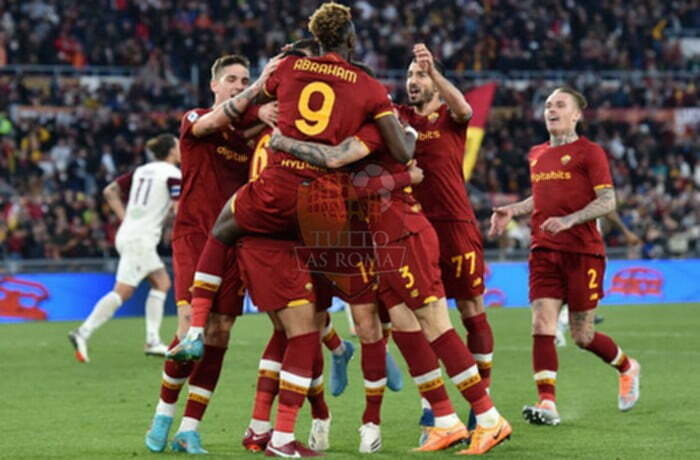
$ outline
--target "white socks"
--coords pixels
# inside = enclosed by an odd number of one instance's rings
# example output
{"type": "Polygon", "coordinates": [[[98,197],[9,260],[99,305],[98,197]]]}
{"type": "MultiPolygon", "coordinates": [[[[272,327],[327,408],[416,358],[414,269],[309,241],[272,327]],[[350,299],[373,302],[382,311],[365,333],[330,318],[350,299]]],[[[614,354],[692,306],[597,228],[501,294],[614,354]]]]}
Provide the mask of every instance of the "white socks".
{"type": "Polygon", "coordinates": [[[435,427],[444,429],[452,427],[456,424],[460,422],[459,417],[454,413],[443,416],[437,416],[434,418],[435,422],[435,427]]]}
{"type": "Polygon", "coordinates": [[[486,428],[492,428],[497,424],[500,419],[500,415],[496,408],[492,406],[492,408],[481,414],[476,415],[477,424],[486,428]]]}
{"type": "Polygon", "coordinates": [[[262,434],[267,432],[271,430],[271,425],[270,421],[264,421],[255,419],[251,419],[249,427],[254,433],[258,434],[262,434]]]}
{"type": "Polygon", "coordinates": [[[167,403],[160,399],[157,405],[156,410],[156,414],[161,415],[169,416],[170,417],[174,417],[176,409],[176,403],[167,403]]]}
{"type": "Polygon", "coordinates": [[[151,345],[161,343],[160,333],[159,332],[163,316],[164,304],[167,294],[162,291],[154,289],[150,289],[145,305],[146,339],[146,343],[151,345]]]}
{"type": "Polygon", "coordinates": [[[272,446],[280,447],[284,445],[294,441],[295,439],[294,433],[288,433],[282,432],[275,430],[272,435],[271,442],[272,446]]]}
{"type": "Polygon", "coordinates": [[[186,416],[182,418],[181,423],[179,427],[178,432],[193,431],[197,431],[200,420],[190,417],[186,416]]]}
{"type": "Polygon", "coordinates": [[[115,312],[122,304],[122,299],[116,292],[110,291],[99,300],[95,305],[91,313],[78,330],[79,334],[86,340],[101,326],[113,316],[115,312]]]}

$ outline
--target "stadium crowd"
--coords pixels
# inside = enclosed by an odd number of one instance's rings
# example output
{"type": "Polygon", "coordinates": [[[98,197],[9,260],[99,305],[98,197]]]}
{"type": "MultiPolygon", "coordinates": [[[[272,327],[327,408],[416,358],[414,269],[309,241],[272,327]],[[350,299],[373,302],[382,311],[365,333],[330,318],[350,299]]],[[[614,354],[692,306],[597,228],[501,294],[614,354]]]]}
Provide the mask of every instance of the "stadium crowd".
{"type": "MultiPolygon", "coordinates": [[[[3,257],[22,258],[99,256],[113,254],[113,240],[118,224],[101,199],[100,190],[119,174],[143,162],[144,139],[164,131],[177,132],[180,116],[188,107],[207,104],[208,65],[223,52],[241,52],[260,65],[286,42],[305,36],[305,20],[318,2],[278,0],[268,2],[180,0],[99,0],[99,8],[92,2],[46,0],[0,1],[0,64],[47,64],[136,66],[135,78],[127,84],[116,79],[89,83],[78,78],[38,78],[0,74],[0,143],[0,253],[3,257]],[[52,116],[29,114],[35,106],[59,107],[52,116]],[[200,73],[200,88],[189,83],[193,64],[200,73]]],[[[700,67],[698,57],[684,58],[676,38],[685,29],[700,29],[700,11],[695,0],[642,1],[629,8],[622,0],[599,1],[551,0],[544,2],[504,0],[424,0],[417,2],[362,0],[353,2],[361,58],[381,75],[385,69],[402,69],[408,61],[413,43],[424,38],[449,70],[692,70],[700,67]]],[[[611,159],[621,212],[626,223],[643,238],[645,258],[700,252],[700,134],[696,131],[680,138],[665,124],[649,119],[637,124],[589,119],[582,132],[606,147],[611,159]]],[[[470,185],[472,200],[484,227],[493,203],[528,195],[527,148],[547,137],[537,113],[552,83],[533,80],[525,86],[500,85],[494,99],[494,110],[470,185]]],[[[633,74],[617,84],[609,85],[591,72],[580,72],[570,84],[584,92],[594,108],[661,108],[696,107],[699,101],[697,81],[687,77],[642,78],[633,74]]],[[[525,247],[530,237],[526,221],[514,224],[506,240],[486,246],[525,247]]],[[[402,80],[386,81],[396,101],[404,99],[402,80]]],[[[613,246],[625,243],[613,232],[607,242],[613,246]]],[[[460,79],[462,90],[475,83],[460,79]]]]}
{"type": "MultiPolygon", "coordinates": [[[[138,79],[128,88],[114,82],[91,88],[72,79],[58,80],[43,87],[30,87],[21,77],[0,79],[2,106],[15,108],[0,115],[0,253],[11,258],[53,258],[113,255],[113,241],[118,223],[101,199],[100,190],[119,174],[143,162],[144,139],[163,131],[177,132],[179,118],[192,89],[161,82],[154,83],[161,89],[161,97],[147,97],[155,80],[146,77],[138,79]],[[17,107],[45,106],[76,107],[62,116],[45,118],[24,117],[17,107]]],[[[665,124],[649,120],[636,124],[588,119],[582,131],[606,148],[610,156],[619,196],[619,208],[624,220],[645,242],[642,252],[645,257],[658,257],[700,252],[700,133],[694,131],[680,138],[665,124]]],[[[507,86],[499,86],[478,163],[470,183],[472,201],[485,230],[492,204],[526,196],[529,192],[528,166],[525,160],[528,146],[547,139],[543,123],[535,116],[548,89],[534,81],[527,89],[517,91],[507,86]]],[[[587,86],[593,105],[619,107],[618,100],[645,101],[650,108],[695,105],[697,93],[692,83],[641,81],[638,85],[626,84],[617,89],[603,90],[592,82],[587,86]],[[674,97],[680,87],[682,97],[674,97]]],[[[529,241],[527,220],[511,226],[508,239],[499,243],[489,241],[486,246],[526,247],[529,241]]],[[[608,243],[614,247],[625,244],[618,233],[608,235],[608,243]]]]}
{"type": "MultiPolygon", "coordinates": [[[[698,59],[684,59],[677,37],[683,30],[700,28],[700,11],[695,0],[645,0],[631,3],[620,0],[585,1],[575,0],[473,0],[404,2],[397,0],[361,0],[352,2],[362,59],[376,70],[402,68],[409,59],[412,43],[424,41],[449,68],[458,70],[579,69],[686,69],[699,67],[698,59]]],[[[254,64],[265,60],[284,44],[304,36],[305,20],[319,2],[310,0],[235,1],[175,0],[101,0],[90,2],[74,0],[29,0],[20,2],[5,0],[0,2],[0,65],[7,63],[140,66],[162,60],[164,75],[187,77],[192,64],[197,64],[204,72],[214,59],[225,52],[245,53],[254,64]]]]}

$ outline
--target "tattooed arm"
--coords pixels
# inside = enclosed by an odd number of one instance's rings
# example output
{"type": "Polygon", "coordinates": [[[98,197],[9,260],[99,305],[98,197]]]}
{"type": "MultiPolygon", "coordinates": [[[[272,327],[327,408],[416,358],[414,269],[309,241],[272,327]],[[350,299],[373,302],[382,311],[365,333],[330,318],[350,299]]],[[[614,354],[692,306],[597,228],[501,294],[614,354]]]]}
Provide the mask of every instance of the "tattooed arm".
{"type": "Polygon", "coordinates": [[[613,187],[607,187],[596,190],[597,197],[581,210],[562,217],[550,217],[541,224],[541,230],[554,234],[570,229],[572,227],[589,221],[605,215],[615,210],[616,206],[615,192],[613,187]]]}
{"type": "Polygon", "coordinates": [[[491,238],[502,235],[507,225],[513,217],[531,213],[533,209],[533,199],[532,196],[524,200],[510,205],[494,208],[490,221],[491,225],[488,233],[488,237],[491,238]]]}
{"type": "Polygon", "coordinates": [[[365,157],[370,153],[366,146],[355,137],[349,137],[336,146],[332,146],[313,142],[300,141],[283,135],[276,129],[269,142],[269,147],[279,150],[287,152],[315,166],[326,168],[339,168],[353,162],[365,157]]]}
{"type": "Polygon", "coordinates": [[[247,108],[256,98],[261,93],[265,83],[270,74],[274,71],[279,63],[280,59],[276,57],[269,61],[263,70],[259,78],[251,85],[243,91],[234,97],[218,105],[210,112],[198,119],[192,126],[192,134],[197,137],[203,137],[222,129],[241,118],[247,108]]]}

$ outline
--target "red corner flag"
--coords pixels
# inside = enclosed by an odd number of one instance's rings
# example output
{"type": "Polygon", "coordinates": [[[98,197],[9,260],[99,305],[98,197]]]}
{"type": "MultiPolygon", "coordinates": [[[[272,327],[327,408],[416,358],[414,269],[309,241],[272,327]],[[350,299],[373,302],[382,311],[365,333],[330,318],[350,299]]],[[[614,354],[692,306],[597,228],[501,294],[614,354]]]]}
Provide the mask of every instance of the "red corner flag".
{"type": "Polygon", "coordinates": [[[467,130],[467,137],[463,162],[463,173],[465,181],[468,181],[470,177],[478,156],[478,152],[483,139],[490,109],[493,101],[496,87],[496,83],[492,82],[478,87],[465,94],[465,97],[473,109],[473,115],[467,130]]]}

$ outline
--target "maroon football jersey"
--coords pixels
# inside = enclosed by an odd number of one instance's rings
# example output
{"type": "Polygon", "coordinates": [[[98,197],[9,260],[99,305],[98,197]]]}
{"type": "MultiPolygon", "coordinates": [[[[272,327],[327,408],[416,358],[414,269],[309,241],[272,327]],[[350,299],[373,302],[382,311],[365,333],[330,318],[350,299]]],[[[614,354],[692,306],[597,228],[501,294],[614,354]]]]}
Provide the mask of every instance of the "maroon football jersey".
{"type": "Polygon", "coordinates": [[[465,149],[467,123],[457,123],[452,117],[446,104],[442,104],[438,110],[426,116],[418,115],[412,107],[404,105],[398,106],[401,118],[418,131],[419,136],[416,145],[415,156],[418,166],[424,169],[424,180],[414,187],[415,195],[429,220],[444,221],[468,221],[475,222],[475,215],[466,191],[462,165],[465,149]]]}
{"type": "MultiPolygon", "coordinates": [[[[323,56],[311,58],[292,56],[286,58],[267,80],[264,90],[268,95],[277,99],[279,106],[279,114],[278,127],[284,135],[300,140],[336,145],[357,132],[362,124],[369,120],[392,114],[392,107],[386,88],[378,81],[359,68],[352,65],[333,52],[323,56]]],[[[281,152],[271,156],[269,166],[281,166],[298,175],[317,176],[317,169],[289,154],[281,152]]]]}
{"type": "Polygon", "coordinates": [[[528,155],[534,207],[532,218],[532,248],[541,247],[564,251],[600,255],[605,253],[603,240],[594,220],[578,225],[555,235],[541,231],[540,226],[548,217],[561,217],[580,210],[596,198],[596,190],[613,186],[607,158],[603,149],[598,145],[581,136],[576,142],[560,146],[551,147],[548,142],[532,147],[528,155]]]}
{"type": "Polygon", "coordinates": [[[375,123],[367,123],[355,134],[356,138],[361,141],[372,154],[363,160],[352,165],[353,175],[353,183],[357,186],[363,185],[363,176],[377,176],[382,174],[381,181],[385,181],[385,192],[379,189],[380,194],[376,194],[368,199],[368,215],[370,228],[374,232],[382,232],[386,242],[392,242],[412,233],[416,233],[430,224],[421,211],[421,206],[413,196],[406,165],[402,164],[394,159],[386,148],[378,128],[375,123]]]}
{"type": "Polygon", "coordinates": [[[180,128],[180,138],[182,186],[178,210],[174,225],[174,238],[196,232],[208,234],[225,203],[238,188],[247,183],[252,152],[240,133],[230,128],[202,137],[195,137],[190,130],[198,118],[212,110],[210,109],[194,109],[184,114],[180,128]]]}

